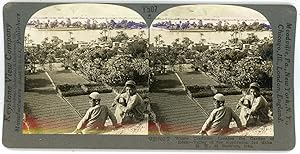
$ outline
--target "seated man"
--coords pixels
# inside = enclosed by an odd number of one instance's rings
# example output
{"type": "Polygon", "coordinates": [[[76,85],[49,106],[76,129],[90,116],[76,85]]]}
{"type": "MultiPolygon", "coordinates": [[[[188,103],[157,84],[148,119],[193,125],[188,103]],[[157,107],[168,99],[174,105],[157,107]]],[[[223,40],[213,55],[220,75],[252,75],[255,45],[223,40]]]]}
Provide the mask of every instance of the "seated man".
{"type": "Polygon", "coordinates": [[[122,93],[115,98],[114,101],[113,106],[117,105],[116,108],[115,113],[118,123],[126,124],[129,123],[136,123],[144,119],[144,112],[146,108],[145,104],[143,100],[139,94],[137,92],[136,87],[136,83],[132,80],[130,80],[126,82],[125,85],[126,92],[122,93]]]}
{"type": "Polygon", "coordinates": [[[266,123],[270,121],[269,113],[269,109],[270,105],[269,104],[266,100],[260,93],[260,87],[258,83],[255,82],[250,84],[249,89],[250,95],[246,95],[240,99],[239,104],[238,102],[237,108],[241,108],[240,116],[241,122],[242,120],[242,125],[249,126],[253,126],[260,125],[266,123]]]}
{"type": "Polygon", "coordinates": [[[104,105],[100,105],[101,97],[101,95],[97,92],[92,92],[89,96],[90,100],[89,102],[91,107],[88,110],[85,115],[82,119],[78,124],[76,129],[73,133],[79,134],[77,133],[90,134],[94,134],[101,133],[103,130],[104,132],[105,127],[104,125],[109,116],[115,128],[119,127],[119,124],[118,126],[116,118],[113,114],[108,108],[108,107],[104,105]]]}
{"type": "Polygon", "coordinates": [[[239,118],[231,108],[229,107],[224,106],[225,100],[225,98],[223,94],[217,94],[213,97],[214,99],[214,108],[215,108],[211,113],[209,117],[204,124],[200,133],[202,135],[223,135],[228,132],[230,131],[229,127],[230,121],[231,123],[232,117],[236,122],[237,126],[241,129],[243,129],[241,122],[239,118]]]}

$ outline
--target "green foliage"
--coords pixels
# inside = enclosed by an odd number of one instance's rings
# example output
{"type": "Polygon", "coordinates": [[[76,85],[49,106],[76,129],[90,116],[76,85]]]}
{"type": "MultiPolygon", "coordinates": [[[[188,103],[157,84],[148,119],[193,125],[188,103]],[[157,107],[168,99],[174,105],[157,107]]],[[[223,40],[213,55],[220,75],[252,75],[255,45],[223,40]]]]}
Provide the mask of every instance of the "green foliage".
{"type": "Polygon", "coordinates": [[[64,84],[62,85],[57,85],[57,89],[59,93],[63,96],[71,96],[84,95],[89,94],[82,89],[80,84],[76,85],[64,84]]]}
{"type": "Polygon", "coordinates": [[[36,64],[40,63],[39,62],[38,56],[39,57],[38,47],[30,46],[32,47],[25,46],[24,50],[25,58],[25,69],[32,73],[36,72],[36,64]]]}
{"type": "Polygon", "coordinates": [[[172,70],[170,71],[174,71],[174,66],[178,64],[182,64],[186,63],[186,59],[188,58],[192,58],[192,55],[196,53],[196,52],[191,49],[194,42],[185,36],[181,42],[179,38],[178,38],[173,41],[171,45],[167,45],[163,44],[162,38],[161,35],[159,35],[155,37],[155,46],[151,46],[149,50],[149,54],[150,66],[157,72],[166,73],[165,65],[166,66],[167,65],[171,66],[172,70]]]}
{"type": "Polygon", "coordinates": [[[243,42],[244,43],[251,44],[255,42],[258,42],[259,40],[259,38],[257,37],[258,36],[253,33],[249,33],[246,35],[248,35],[246,39],[242,40],[243,42]]]}
{"type": "Polygon", "coordinates": [[[195,70],[199,69],[205,72],[209,72],[214,76],[221,82],[223,83],[236,85],[240,87],[248,87],[250,83],[254,82],[258,82],[263,87],[272,87],[272,74],[273,76],[272,67],[272,56],[273,52],[272,47],[273,46],[272,41],[268,40],[260,40],[253,33],[249,33],[248,39],[243,40],[244,42],[258,44],[258,42],[263,42],[261,46],[257,45],[259,50],[254,50],[251,52],[241,50],[227,49],[223,49],[219,47],[214,49],[206,50],[202,52],[195,55],[193,63],[195,70]]]}
{"type": "Polygon", "coordinates": [[[113,42],[121,42],[126,41],[130,38],[129,37],[126,33],[123,32],[125,31],[118,31],[117,34],[117,36],[111,38],[113,42]]]}
{"type": "Polygon", "coordinates": [[[202,91],[202,92],[191,93],[191,96],[195,98],[209,97],[214,96],[214,93],[209,91],[210,92],[206,91],[202,91]]]}
{"type": "Polygon", "coordinates": [[[102,84],[96,83],[98,84],[76,84],[78,85],[69,84],[57,85],[57,89],[59,93],[63,96],[68,97],[66,96],[71,96],[86,95],[91,93],[91,92],[108,93],[112,92],[112,89],[108,87],[107,87],[102,84]]]}
{"type": "Polygon", "coordinates": [[[151,71],[151,70],[147,61],[148,60],[134,58],[130,55],[117,55],[108,60],[104,67],[106,72],[104,78],[105,82],[111,85],[124,85],[125,82],[130,79],[134,80],[137,82],[146,82],[148,76],[151,71]]]}
{"type": "Polygon", "coordinates": [[[201,44],[198,44],[194,46],[193,45],[192,50],[195,50],[199,52],[203,52],[207,50],[209,47],[209,46],[201,44]]]}
{"type": "Polygon", "coordinates": [[[202,86],[194,85],[192,86],[187,86],[187,88],[189,91],[191,96],[195,98],[206,97],[210,97],[214,95],[214,93],[211,88],[211,86],[207,85],[209,86],[202,86]]]}
{"type": "Polygon", "coordinates": [[[216,91],[215,93],[220,93],[224,95],[237,95],[242,94],[242,91],[240,89],[236,89],[234,86],[230,85],[218,85],[213,87],[217,90],[216,91]]]}
{"type": "Polygon", "coordinates": [[[240,86],[241,87],[245,87],[249,86],[249,84],[253,82],[257,82],[263,87],[272,87],[272,74],[273,76],[272,69],[272,62],[270,61],[265,61],[261,58],[251,57],[250,58],[246,58],[239,61],[234,69],[236,75],[233,79],[233,83],[240,86]]]}
{"type": "Polygon", "coordinates": [[[191,86],[187,86],[187,89],[192,93],[202,92],[211,91],[212,92],[211,86],[207,85],[209,86],[203,86],[193,85],[191,86]]]}
{"type": "MultiPolygon", "coordinates": [[[[60,48],[59,46],[61,45],[63,41],[56,36],[53,36],[51,40],[47,37],[43,40],[41,44],[35,46],[31,45],[28,45],[32,42],[29,37],[31,37],[27,35],[25,41],[25,46],[24,50],[25,54],[25,59],[26,69],[30,70],[31,72],[35,72],[36,66],[38,64],[43,67],[44,67],[45,64],[50,63],[56,62],[55,58],[59,58],[63,57],[64,53],[66,52],[65,50],[60,48]]],[[[49,67],[51,66],[50,64],[49,67]]]]}
{"type": "Polygon", "coordinates": [[[264,60],[268,61],[272,61],[273,57],[273,43],[266,43],[260,48],[261,52],[260,50],[260,55],[264,60]]]}
{"type": "Polygon", "coordinates": [[[80,87],[86,92],[89,93],[95,92],[104,93],[108,93],[112,92],[112,88],[108,87],[103,84],[99,83],[95,83],[97,84],[85,84],[80,87]]]}
{"type": "Polygon", "coordinates": [[[231,49],[228,49],[224,52],[226,53],[222,55],[221,60],[223,61],[228,60],[234,62],[240,61],[242,59],[246,57],[247,57],[247,53],[245,52],[243,52],[231,49]]]}
{"type": "Polygon", "coordinates": [[[145,54],[148,50],[148,42],[144,39],[135,39],[133,42],[129,43],[128,44],[128,53],[132,55],[134,57],[141,58],[145,58],[145,54]]]}
{"type": "Polygon", "coordinates": [[[149,50],[149,58],[150,62],[149,63],[150,67],[154,68],[155,71],[165,73],[165,65],[169,64],[168,63],[168,58],[167,56],[170,49],[170,46],[166,46],[160,47],[151,46],[149,50]]]}

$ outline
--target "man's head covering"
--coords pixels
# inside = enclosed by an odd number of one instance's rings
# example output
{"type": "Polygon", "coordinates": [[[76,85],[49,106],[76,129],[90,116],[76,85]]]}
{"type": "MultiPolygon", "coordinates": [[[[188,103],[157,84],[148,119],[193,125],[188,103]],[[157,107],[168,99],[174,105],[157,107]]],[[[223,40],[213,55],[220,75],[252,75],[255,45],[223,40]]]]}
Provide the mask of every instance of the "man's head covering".
{"type": "Polygon", "coordinates": [[[223,94],[217,93],[219,94],[216,94],[213,98],[218,101],[223,102],[225,101],[225,96],[223,94]]]}
{"type": "Polygon", "coordinates": [[[91,98],[97,100],[101,100],[101,95],[97,92],[93,92],[88,96],[91,98]]]}
{"type": "Polygon", "coordinates": [[[130,85],[134,87],[136,87],[136,85],[135,81],[131,80],[128,80],[125,84],[125,86],[130,86],[130,85]]]}
{"type": "Polygon", "coordinates": [[[254,82],[250,84],[249,88],[258,88],[259,90],[260,86],[257,82],[254,82]]]}

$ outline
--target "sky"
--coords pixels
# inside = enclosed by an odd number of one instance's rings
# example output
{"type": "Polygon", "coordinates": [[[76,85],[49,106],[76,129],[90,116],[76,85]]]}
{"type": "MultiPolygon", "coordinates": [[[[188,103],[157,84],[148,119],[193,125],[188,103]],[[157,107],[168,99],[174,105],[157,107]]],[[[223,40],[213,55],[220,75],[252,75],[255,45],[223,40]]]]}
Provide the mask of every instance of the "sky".
{"type": "MultiPolygon", "coordinates": [[[[45,8],[35,13],[31,18],[56,17],[63,17],[67,18],[78,17],[101,18],[105,17],[108,18],[123,18],[125,17],[131,19],[142,19],[142,17],[136,12],[125,7],[115,5],[105,4],[62,4],[60,5],[56,5],[45,8]]],[[[223,19],[225,18],[230,19],[251,19],[266,20],[265,17],[258,12],[254,10],[247,8],[238,6],[224,5],[185,5],[166,10],[159,15],[159,18],[206,18],[214,19],[218,18],[223,19]]]]}
{"type": "Polygon", "coordinates": [[[187,5],[183,6],[180,6],[166,10],[159,15],[159,18],[170,18],[174,17],[181,18],[211,18],[215,19],[217,18],[222,19],[226,18],[233,19],[251,19],[266,20],[266,19],[263,15],[256,11],[248,8],[238,6],[226,5],[187,5]]]}
{"type": "Polygon", "coordinates": [[[125,7],[115,5],[105,4],[62,4],[60,5],[56,5],[45,8],[40,10],[33,15],[32,18],[51,17],[66,17],[64,18],[71,17],[69,18],[76,17],[80,17],[99,18],[103,17],[112,18],[120,17],[135,18],[142,18],[138,13],[125,7]]]}

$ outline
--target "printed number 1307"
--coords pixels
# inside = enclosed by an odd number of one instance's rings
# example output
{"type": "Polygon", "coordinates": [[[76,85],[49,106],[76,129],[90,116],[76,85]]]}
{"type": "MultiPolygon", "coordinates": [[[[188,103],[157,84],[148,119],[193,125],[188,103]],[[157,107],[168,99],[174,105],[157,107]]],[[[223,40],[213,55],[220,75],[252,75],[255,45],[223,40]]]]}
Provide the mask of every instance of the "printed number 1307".
{"type": "Polygon", "coordinates": [[[147,7],[145,7],[143,8],[143,12],[146,13],[153,13],[157,11],[157,6],[155,5],[147,7]]]}

